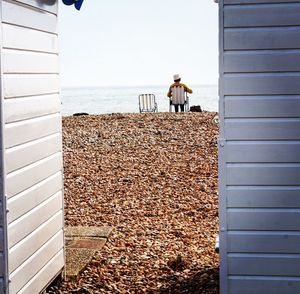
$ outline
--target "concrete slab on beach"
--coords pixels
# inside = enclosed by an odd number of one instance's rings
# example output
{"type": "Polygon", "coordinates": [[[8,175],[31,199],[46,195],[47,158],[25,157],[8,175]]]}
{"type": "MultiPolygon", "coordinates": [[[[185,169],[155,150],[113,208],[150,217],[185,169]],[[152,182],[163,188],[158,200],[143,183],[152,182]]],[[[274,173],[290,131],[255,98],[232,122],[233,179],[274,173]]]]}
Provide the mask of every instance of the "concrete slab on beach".
{"type": "Polygon", "coordinates": [[[113,229],[112,227],[89,227],[80,226],[76,227],[65,227],[66,257],[66,280],[77,280],[80,274],[86,267],[91,261],[96,252],[103,248],[107,240],[113,229]]]}
{"type": "Polygon", "coordinates": [[[93,226],[93,227],[82,226],[78,226],[74,227],[69,226],[65,228],[65,236],[66,238],[83,237],[91,237],[104,238],[108,238],[114,228],[106,226],[101,227],[97,227],[93,226]]]}
{"type": "Polygon", "coordinates": [[[66,272],[65,276],[67,281],[73,280],[77,280],[79,277],[79,275],[86,267],[91,261],[95,253],[95,250],[93,250],[82,248],[70,248],[66,247],[66,272]]]}

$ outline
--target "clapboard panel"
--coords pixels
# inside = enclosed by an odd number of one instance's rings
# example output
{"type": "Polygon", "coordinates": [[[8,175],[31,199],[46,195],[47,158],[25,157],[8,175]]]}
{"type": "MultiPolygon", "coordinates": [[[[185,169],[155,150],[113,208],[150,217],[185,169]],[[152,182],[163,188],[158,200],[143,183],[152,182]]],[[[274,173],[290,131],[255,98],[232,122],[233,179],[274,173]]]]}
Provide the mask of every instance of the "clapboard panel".
{"type": "Polygon", "coordinates": [[[10,249],[9,270],[10,274],[12,272],[24,262],[32,255],[53,236],[56,234],[63,223],[62,211],[61,210],[34,231],[20,242],[14,247],[10,249]]]}
{"type": "Polygon", "coordinates": [[[229,141],[226,147],[226,161],[229,163],[270,163],[290,163],[295,163],[300,162],[300,141],[289,141],[285,142],[279,141],[238,141],[229,141]]]}
{"type": "Polygon", "coordinates": [[[4,75],[4,97],[7,98],[22,97],[26,96],[41,95],[59,93],[59,76],[56,74],[39,74],[33,75],[29,74],[27,75],[23,74],[21,79],[19,74],[11,74],[9,75],[4,75]]]}
{"type": "Polygon", "coordinates": [[[300,49],[300,29],[299,25],[294,27],[284,27],[276,28],[272,27],[264,28],[228,28],[224,30],[224,50],[247,50],[276,49],[300,49]]]}
{"type": "MultiPolygon", "coordinates": [[[[6,274],[5,271],[5,265],[3,253],[2,251],[0,254],[0,274],[2,277],[6,274]]],[[[1,286],[1,282],[0,284],[1,286]]]]}
{"type": "Polygon", "coordinates": [[[10,275],[11,282],[10,285],[10,289],[11,293],[16,293],[32,278],[47,264],[49,260],[55,256],[61,249],[61,245],[63,242],[63,232],[61,231],[54,236],[45,244],[32,256],[15,271],[10,275]]]}
{"type": "Polygon", "coordinates": [[[56,15],[57,15],[58,11],[58,5],[57,0],[48,0],[44,1],[38,0],[17,0],[18,2],[23,3],[32,7],[35,7],[45,11],[50,12],[56,15]]]}
{"type": "Polygon", "coordinates": [[[60,112],[61,108],[61,102],[60,98],[58,94],[51,95],[46,95],[30,97],[22,98],[14,98],[5,100],[4,103],[6,110],[5,115],[4,113],[5,122],[8,123],[19,121],[42,116],[46,115],[60,112]]]}
{"type": "Polygon", "coordinates": [[[5,293],[5,288],[6,290],[5,285],[3,278],[0,278],[0,293],[5,293]]]}
{"type": "Polygon", "coordinates": [[[249,208],[245,209],[232,208],[228,210],[228,230],[240,230],[273,231],[300,231],[300,224],[299,220],[300,214],[300,209],[259,209],[257,208],[253,209],[249,208]]]}
{"type": "Polygon", "coordinates": [[[226,135],[228,140],[300,140],[300,134],[299,129],[300,125],[300,121],[299,117],[294,119],[227,119],[225,122],[225,127],[226,135]]]}
{"type": "MultiPolygon", "coordinates": [[[[258,4],[275,3],[299,3],[299,0],[223,0],[224,5],[237,4],[243,5],[246,4],[258,4]]],[[[25,0],[21,0],[23,1],[25,0]]]]}
{"type": "Polygon", "coordinates": [[[17,49],[22,50],[36,51],[40,52],[57,53],[58,51],[58,46],[57,35],[40,31],[30,29],[11,25],[7,24],[2,24],[2,36],[3,48],[17,49]]]}
{"type": "Polygon", "coordinates": [[[300,0],[223,0],[219,2],[220,43],[220,114],[219,192],[220,214],[220,293],[225,294],[259,294],[288,293],[292,294],[300,292],[300,232],[300,155],[300,75],[300,0]]]}
{"type": "Polygon", "coordinates": [[[285,26],[300,25],[299,12],[300,14],[300,3],[280,3],[282,4],[252,5],[243,5],[229,6],[225,7],[224,12],[224,27],[247,27],[280,26],[285,26]]]}
{"type": "Polygon", "coordinates": [[[65,265],[64,256],[64,252],[65,251],[61,250],[51,259],[50,259],[48,263],[24,286],[22,290],[17,293],[24,294],[41,293],[45,288],[45,286],[56,277],[59,273],[63,271],[64,263],[65,265]],[[46,285],[44,281],[49,281],[46,285]]]}
{"type": "Polygon", "coordinates": [[[8,243],[10,249],[40,226],[47,220],[49,219],[55,214],[62,209],[62,194],[63,193],[59,192],[54,195],[32,210],[8,226],[9,229],[8,234],[8,243]],[[20,225],[23,228],[20,231],[20,225]]]}
{"type": "Polygon", "coordinates": [[[8,268],[5,278],[10,279],[9,288],[9,293],[40,293],[61,271],[64,265],[63,214],[62,169],[61,110],[58,57],[57,12],[59,0],[3,0],[1,14],[1,44],[2,87],[1,91],[3,99],[2,104],[4,123],[4,132],[3,136],[5,169],[5,190],[8,211],[6,232],[8,236],[8,268]]]}
{"type": "Polygon", "coordinates": [[[8,1],[2,0],[2,22],[6,23],[39,30],[44,31],[51,33],[57,33],[57,21],[56,16],[50,13],[46,13],[46,12],[31,6],[25,5],[19,4],[21,3],[8,1]]]}
{"type": "Polygon", "coordinates": [[[54,134],[61,130],[61,118],[60,114],[56,114],[37,118],[18,122],[14,123],[6,124],[5,129],[5,147],[8,148],[22,144],[41,138],[54,134]]]}
{"type": "Polygon", "coordinates": [[[300,185],[300,164],[227,164],[227,185],[244,185],[248,186],[253,185],[264,185],[269,186],[273,185],[282,186],[286,185],[289,186],[296,185],[300,185]]]}
{"type": "Polygon", "coordinates": [[[224,94],[227,95],[299,95],[300,91],[300,73],[259,73],[255,74],[224,74],[224,94]]]}
{"type": "Polygon", "coordinates": [[[227,196],[227,207],[236,208],[256,207],[275,208],[300,208],[300,186],[235,186],[228,186],[226,190],[227,196]]]}
{"type": "Polygon", "coordinates": [[[228,73],[244,73],[267,72],[287,72],[300,71],[300,50],[260,50],[256,51],[229,51],[224,53],[224,71],[228,73]]]}
{"type": "Polygon", "coordinates": [[[20,217],[33,209],[49,198],[53,195],[60,191],[62,186],[62,176],[61,171],[55,174],[38,183],[26,190],[22,192],[14,197],[9,198],[7,201],[7,205],[9,212],[7,216],[7,220],[8,224],[9,224],[16,220],[20,217]]]}
{"type": "Polygon", "coordinates": [[[28,51],[30,52],[10,49],[5,49],[2,53],[2,69],[4,73],[14,74],[19,73],[19,74],[46,73],[58,73],[58,67],[59,69],[58,60],[58,55],[56,54],[43,53],[28,51]]]}
{"type": "Polygon", "coordinates": [[[5,241],[4,238],[4,230],[2,224],[0,227],[0,251],[4,252],[2,251],[5,250],[4,245],[5,244],[4,241],[5,241]]]}
{"type": "Polygon", "coordinates": [[[261,254],[246,255],[242,254],[229,254],[228,259],[228,270],[229,274],[236,275],[236,274],[243,275],[259,275],[266,276],[264,275],[281,276],[300,276],[300,269],[299,265],[300,259],[300,255],[293,254],[289,255],[261,254]]]}
{"type": "Polygon", "coordinates": [[[13,196],[31,187],[37,183],[53,175],[62,169],[62,156],[61,152],[59,152],[46,158],[27,166],[26,167],[11,173],[7,175],[6,186],[6,193],[8,198],[13,196]]]}
{"type": "Polygon", "coordinates": [[[300,293],[300,279],[297,277],[273,277],[263,276],[264,277],[257,276],[240,276],[236,277],[232,276],[228,279],[229,289],[228,294],[242,293],[245,294],[272,294],[276,293],[285,294],[291,294],[300,293]]]}
{"type": "Polygon", "coordinates": [[[300,232],[250,232],[234,231],[228,233],[228,252],[239,253],[279,253],[300,254],[300,232]]]}
{"type": "Polygon", "coordinates": [[[5,154],[6,172],[9,173],[18,169],[25,167],[25,166],[40,160],[49,156],[62,150],[61,141],[61,133],[58,133],[24,144],[18,146],[13,148],[7,149],[5,154]]]}
{"type": "Polygon", "coordinates": [[[225,96],[225,118],[269,118],[292,117],[300,117],[300,96],[296,95],[294,96],[290,96],[285,96],[225,96]]]}

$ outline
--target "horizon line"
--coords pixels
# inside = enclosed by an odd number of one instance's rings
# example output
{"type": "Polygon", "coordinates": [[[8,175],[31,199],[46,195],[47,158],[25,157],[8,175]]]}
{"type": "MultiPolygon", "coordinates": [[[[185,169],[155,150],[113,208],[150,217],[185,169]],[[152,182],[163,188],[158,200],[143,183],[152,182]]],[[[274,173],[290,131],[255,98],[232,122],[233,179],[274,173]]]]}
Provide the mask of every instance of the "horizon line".
{"type": "MultiPolygon", "coordinates": [[[[100,85],[102,86],[96,85],[79,85],[81,86],[75,85],[61,85],[61,88],[125,88],[146,87],[153,87],[151,88],[158,87],[169,87],[169,85],[163,84],[158,85],[152,84],[154,85],[100,85]]],[[[215,84],[211,83],[199,84],[191,83],[189,84],[192,88],[192,86],[213,87],[218,86],[218,83],[215,84]]]]}

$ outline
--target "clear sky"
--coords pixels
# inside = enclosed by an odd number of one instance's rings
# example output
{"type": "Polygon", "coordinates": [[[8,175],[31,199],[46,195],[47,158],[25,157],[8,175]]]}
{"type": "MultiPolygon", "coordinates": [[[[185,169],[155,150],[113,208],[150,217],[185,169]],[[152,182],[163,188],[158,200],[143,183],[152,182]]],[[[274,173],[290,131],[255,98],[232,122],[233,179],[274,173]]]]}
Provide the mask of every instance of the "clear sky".
{"type": "Polygon", "coordinates": [[[60,57],[61,79],[62,86],[104,86],[165,85],[170,83],[174,73],[180,73],[187,84],[217,84],[218,70],[218,5],[211,0],[85,0],[80,11],[75,10],[74,6],[66,6],[60,3],[60,20],[59,24],[60,40],[60,57]]]}

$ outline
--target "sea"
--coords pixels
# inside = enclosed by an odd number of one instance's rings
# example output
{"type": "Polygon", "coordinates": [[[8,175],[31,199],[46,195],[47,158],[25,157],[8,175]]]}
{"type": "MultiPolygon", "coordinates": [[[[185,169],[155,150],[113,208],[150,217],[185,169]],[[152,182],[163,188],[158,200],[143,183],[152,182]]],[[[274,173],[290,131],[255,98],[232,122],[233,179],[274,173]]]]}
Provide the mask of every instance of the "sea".
{"type": "MultiPolygon", "coordinates": [[[[127,113],[138,113],[139,109],[138,96],[141,94],[155,94],[159,112],[169,112],[169,101],[167,97],[168,86],[131,86],[129,87],[70,87],[62,88],[62,112],[63,116],[68,116],[77,113],[83,112],[91,114],[127,113]]],[[[217,85],[188,85],[193,90],[193,94],[189,94],[189,101],[190,106],[196,105],[200,105],[203,110],[208,111],[218,111],[218,89],[217,85]]]]}

